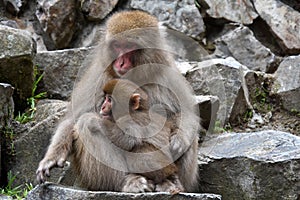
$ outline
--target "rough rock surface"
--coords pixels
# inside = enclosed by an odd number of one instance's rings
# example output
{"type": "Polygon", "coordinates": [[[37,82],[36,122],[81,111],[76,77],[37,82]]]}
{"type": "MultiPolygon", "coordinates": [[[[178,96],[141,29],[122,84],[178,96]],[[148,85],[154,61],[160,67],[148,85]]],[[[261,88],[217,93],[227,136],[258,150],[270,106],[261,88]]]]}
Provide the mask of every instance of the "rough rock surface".
{"type": "Polygon", "coordinates": [[[74,49],[55,51],[47,51],[41,52],[36,55],[35,63],[44,74],[42,81],[42,87],[40,87],[40,91],[47,91],[48,98],[65,99],[63,100],[69,99],[79,70],[91,49],[87,48],[82,48],[78,49],[74,49]]]}
{"type": "Polygon", "coordinates": [[[104,18],[111,12],[118,2],[118,0],[95,0],[82,0],[80,1],[81,5],[81,10],[88,20],[93,21],[98,21],[104,18]]]}
{"type": "Polygon", "coordinates": [[[14,109],[14,104],[12,96],[14,91],[14,89],[11,85],[3,83],[0,83],[0,131],[8,125],[9,125],[11,120],[12,120],[14,109]]]}
{"type": "Polygon", "coordinates": [[[154,200],[162,199],[166,200],[170,199],[175,200],[221,200],[221,195],[209,194],[183,193],[173,195],[166,193],[136,193],[138,194],[130,193],[104,192],[95,192],[79,190],[63,187],[49,183],[46,183],[37,187],[29,193],[25,200],[53,200],[68,199],[79,200],[83,199],[104,200],[118,200],[125,199],[154,200]]]}
{"type": "Polygon", "coordinates": [[[275,55],[267,48],[260,43],[254,36],[252,31],[248,27],[242,26],[230,31],[224,35],[220,38],[215,41],[217,48],[215,54],[218,58],[219,56],[226,57],[231,56],[233,57],[242,64],[246,66],[252,70],[257,70],[265,72],[268,72],[273,64],[277,60],[275,55]]]}
{"type": "Polygon", "coordinates": [[[58,49],[64,48],[68,46],[72,38],[75,31],[76,9],[76,0],[54,0],[50,1],[44,0],[38,0],[37,2],[38,4],[36,12],[36,15],[43,29],[50,37],[53,41],[55,45],[58,49]]]}
{"type": "MultiPolygon", "coordinates": [[[[45,153],[50,142],[50,140],[60,118],[64,116],[66,109],[66,103],[57,104],[57,101],[52,102],[48,102],[47,106],[49,107],[48,109],[44,106],[41,110],[37,104],[37,110],[42,113],[36,116],[44,116],[44,114],[49,108],[53,109],[58,111],[54,115],[50,115],[46,118],[36,123],[31,121],[32,124],[20,125],[14,125],[13,131],[16,136],[15,140],[12,142],[14,146],[15,156],[8,159],[7,163],[12,174],[19,176],[14,182],[14,186],[21,185],[25,183],[35,183],[36,177],[35,171],[36,171],[39,162],[43,157],[45,153]]],[[[57,182],[63,172],[63,170],[59,168],[55,168],[51,173],[50,181],[57,182]]]]}
{"type": "Polygon", "coordinates": [[[196,94],[213,95],[218,97],[220,101],[220,106],[217,119],[219,121],[223,124],[229,120],[236,98],[242,88],[243,75],[243,71],[248,69],[242,65],[232,58],[228,58],[226,59],[215,59],[207,60],[202,62],[194,63],[189,63],[194,67],[188,71],[186,77],[189,82],[194,90],[196,94]]]}
{"type": "Polygon", "coordinates": [[[253,23],[253,20],[258,17],[258,15],[253,7],[251,0],[236,1],[228,0],[198,0],[199,3],[204,7],[208,7],[207,14],[214,18],[221,19],[225,19],[233,22],[237,22],[243,24],[249,24],[253,23]]]}
{"type": "Polygon", "coordinates": [[[300,13],[283,3],[279,0],[253,0],[256,9],[262,19],[266,21],[273,33],[278,39],[278,41],[282,48],[292,53],[300,53],[300,28],[299,24],[300,18],[300,13]]]}
{"type": "Polygon", "coordinates": [[[300,56],[292,56],[285,58],[280,64],[277,71],[275,73],[275,77],[276,81],[274,85],[273,86],[273,92],[279,95],[282,101],[282,104],[284,108],[290,111],[293,111],[300,112],[300,56]]]}
{"type": "Polygon", "coordinates": [[[300,137],[295,136],[285,132],[271,131],[266,131],[250,133],[226,133],[209,139],[203,143],[199,151],[200,173],[201,182],[200,186],[204,192],[209,192],[221,194],[224,199],[298,199],[300,195],[300,137]]]}
{"type": "Polygon", "coordinates": [[[141,9],[146,11],[154,15],[158,18],[160,22],[175,30],[179,31],[193,37],[197,37],[206,30],[201,16],[198,10],[195,5],[193,0],[185,0],[181,1],[177,0],[172,1],[166,0],[131,0],[131,7],[137,9],[141,9]]]}
{"type": "Polygon", "coordinates": [[[4,5],[7,11],[13,15],[16,15],[20,13],[26,5],[27,4],[27,0],[3,0],[4,5]]]}
{"type": "Polygon", "coordinates": [[[26,107],[26,98],[30,97],[31,95],[33,83],[33,58],[36,52],[35,43],[27,31],[15,29],[0,25],[0,82],[10,83],[15,89],[14,100],[17,104],[21,104],[26,107]]]}
{"type": "Polygon", "coordinates": [[[0,180],[5,180],[5,175],[2,170],[3,165],[2,160],[4,161],[5,160],[1,158],[5,155],[6,150],[5,146],[6,146],[5,142],[5,138],[6,136],[5,132],[11,125],[11,121],[13,117],[14,105],[12,96],[14,90],[12,86],[8,84],[2,83],[0,83],[0,180]]]}

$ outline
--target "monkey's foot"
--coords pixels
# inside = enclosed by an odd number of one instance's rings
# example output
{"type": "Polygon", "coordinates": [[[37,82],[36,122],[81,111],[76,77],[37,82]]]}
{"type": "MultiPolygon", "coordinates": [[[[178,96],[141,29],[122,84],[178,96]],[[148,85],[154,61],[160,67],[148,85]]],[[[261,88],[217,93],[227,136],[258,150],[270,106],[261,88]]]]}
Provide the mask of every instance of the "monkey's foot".
{"type": "Polygon", "coordinates": [[[156,185],[155,186],[155,191],[158,192],[169,192],[171,194],[176,194],[182,192],[184,192],[184,189],[180,182],[177,180],[172,180],[172,181],[168,179],[164,181],[163,182],[156,185]]]}
{"type": "Polygon", "coordinates": [[[138,175],[134,174],[130,174],[126,176],[125,183],[122,189],[122,192],[140,193],[145,192],[150,192],[154,191],[154,184],[150,181],[148,181],[145,177],[138,175]]]}

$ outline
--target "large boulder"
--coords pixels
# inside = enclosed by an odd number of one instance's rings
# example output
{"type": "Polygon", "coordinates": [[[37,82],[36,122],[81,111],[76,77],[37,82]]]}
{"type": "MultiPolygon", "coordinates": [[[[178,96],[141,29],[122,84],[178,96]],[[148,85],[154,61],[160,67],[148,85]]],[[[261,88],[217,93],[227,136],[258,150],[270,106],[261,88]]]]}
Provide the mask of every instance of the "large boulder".
{"type": "Polygon", "coordinates": [[[267,72],[271,71],[274,63],[278,60],[276,56],[267,48],[260,43],[255,37],[252,31],[248,28],[244,26],[241,26],[229,31],[223,35],[215,41],[217,49],[214,54],[218,57],[226,57],[231,56],[235,58],[239,62],[247,67],[252,70],[258,70],[263,72],[267,72]]]}
{"type": "MultiPolygon", "coordinates": [[[[15,123],[13,126],[13,130],[16,138],[12,142],[14,149],[15,154],[6,159],[7,169],[11,171],[13,175],[17,177],[14,182],[14,186],[22,185],[25,183],[36,183],[36,176],[35,172],[38,167],[38,163],[43,157],[46,151],[49,144],[50,144],[50,140],[60,119],[65,115],[67,103],[62,101],[54,100],[43,100],[37,104],[36,118],[40,121],[34,121],[30,123],[24,125],[15,123]]],[[[57,183],[64,172],[65,171],[59,168],[56,168],[52,170],[51,176],[49,180],[57,183]]]]}
{"type": "Polygon", "coordinates": [[[6,144],[6,140],[5,136],[6,136],[5,132],[9,130],[6,129],[10,128],[11,121],[13,117],[14,105],[12,96],[14,90],[12,86],[8,84],[2,83],[0,83],[0,184],[3,184],[4,180],[6,180],[5,176],[7,175],[5,174],[1,174],[5,171],[3,170],[2,172],[2,170],[4,163],[2,163],[2,159],[3,161],[5,160],[1,157],[6,154],[6,148],[5,150],[6,144]]]}
{"type": "Polygon", "coordinates": [[[15,88],[14,99],[16,105],[20,108],[26,107],[26,99],[32,95],[32,91],[34,79],[33,74],[33,59],[35,55],[36,51],[36,47],[35,43],[27,31],[24,31],[0,25],[0,82],[10,83],[15,88]]]}
{"type": "MultiPolygon", "coordinates": [[[[194,90],[196,95],[211,95],[219,97],[220,104],[218,112],[217,119],[222,126],[229,121],[236,103],[242,103],[246,97],[247,100],[247,95],[245,92],[246,88],[243,85],[243,80],[244,74],[247,68],[241,64],[231,57],[224,59],[216,59],[206,60],[202,62],[189,63],[194,67],[186,72],[186,77],[189,82],[194,90]]],[[[240,107],[240,113],[246,110],[248,106],[246,102],[244,107],[240,107]]]]}
{"type": "Polygon", "coordinates": [[[273,85],[272,92],[276,94],[280,97],[282,104],[282,105],[286,110],[300,113],[300,55],[298,56],[291,56],[284,59],[280,64],[277,71],[275,73],[275,82],[273,85]]]}
{"type": "Polygon", "coordinates": [[[51,39],[57,49],[67,48],[75,32],[76,24],[76,0],[54,0],[50,1],[44,0],[38,0],[37,5],[36,16],[44,31],[51,39]]]}
{"type": "Polygon", "coordinates": [[[53,98],[66,100],[70,98],[71,94],[79,69],[82,65],[85,59],[88,55],[92,49],[86,48],[80,48],[78,49],[73,49],[53,51],[47,51],[39,52],[36,56],[35,63],[38,67],[44,74],[43,78],[41,81],[41,87],[38,89],[42,91],[47,91],[48,98],[53,98]]]}
{"type": "Polygon", "coordinates": [[[291,53],[300,53],[300,28],[299,24],[300,18],[300,13],[282,2],[283,1],[277,0],[254,0],[253,3],[257,12],[258,12],[261,18],[267,23],[271,30],[273,34],[277,39],[278,42],[281,46],[281,48],[291,53]]]}
{"type": "Polygon", "coordinates": [[[275,131],[265,131],[249,133],[228,133],[215,136],[203,142],[199,152],[200,174],[201,181],[200,186],[202,192],[208,192],[220,194],[225,199],[298,199],[300,195],[300,137],[295,136],[285,132],[275,131]]]}

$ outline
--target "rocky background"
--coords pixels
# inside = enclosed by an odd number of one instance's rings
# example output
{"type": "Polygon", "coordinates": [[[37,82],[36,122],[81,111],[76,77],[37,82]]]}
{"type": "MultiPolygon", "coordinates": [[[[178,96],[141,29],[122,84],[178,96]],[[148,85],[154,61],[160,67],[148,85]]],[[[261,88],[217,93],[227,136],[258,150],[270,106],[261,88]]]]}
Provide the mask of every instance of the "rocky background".
{"type": "MultiPolygon", "coordinates": [[[[200,176],[199,193],[213,193],[222,195],[203,195],[199,194],[173,197],[180,199],[225,199],[300,199],[300,35],[300,4],[298,0],[245,0],[241,1],[223,0],[104,0],[0,0],[0,113],[1,151],[0,180],[2,187],[7,184],[7,175],[9,171],[16,176],[14,185],[35,184],[35,171],[46,150],[57,123],[64,114],[77,73],[84,60],[103,35],[105,22],[108,16],[117,11],[129,9],[139,9],[149,12],[157,17],[162,25],[185,36],[180,39],[168,37],[169,42],[180,55],[177,64],[182,73],[191,84],[196,94],[206,136],[201,135],[201,143],[199,151],[199,164],[200,176]],[[28,123],[21,123],[15,119],[24,113],[28,123]],[[40,94],[47,91],[46,95],[40,94]]],[[[97,195],[76,190],[66,189],[53,185],[34,188],[27,199],[39,199],[41,194],[48,194],[47,198],[59,198],[60,193],[73,198],[105,198],[135,198],[158,199],[171,197],[153,195],[138,197],[130,195],[109,193],[97,195]]],[[[71,168],[67,166],[63,169],[55,169],[50,181],[72,186],[74,182],[71,168]]]]}

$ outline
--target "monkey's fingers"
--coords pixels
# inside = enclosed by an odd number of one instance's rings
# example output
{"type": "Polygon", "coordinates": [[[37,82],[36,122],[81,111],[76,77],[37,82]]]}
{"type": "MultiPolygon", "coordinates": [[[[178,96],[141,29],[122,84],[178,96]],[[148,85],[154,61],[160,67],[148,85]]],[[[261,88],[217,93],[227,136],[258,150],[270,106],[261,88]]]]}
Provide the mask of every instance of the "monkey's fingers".
{"type": "Polygon", "coordinates": [[[179,193],[182,192],[179,188],[174,188],[176,189],[172,189],[168,192],[172,195],[174,195],[179,193]]]}
{"type": "Polygon", "coordinates": [[[155,188],[155,183],[154,185],[153,181],[149,180],[147,180],[147,184],[144,184],[145,189],[143,190],[146,192],[153,192],[155,188]]]}
{"type": "Polygon", "coordinates": [[[43,174],[43,172],[39,171],[37,171],[37,177],[36,177],[38,184],[41,184],[45,182],[45,178],[43,174]]]}
{"type": "Polygon", "coordinates": [[[155,188],[149,185],[142,185],[142,192],[152,192],[154,189],[155,188]]]}

